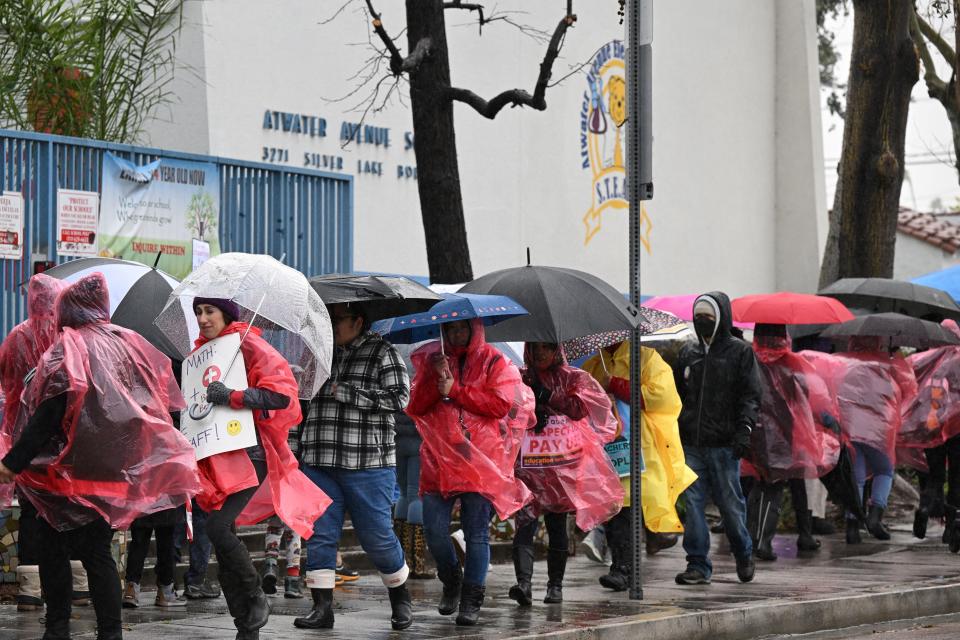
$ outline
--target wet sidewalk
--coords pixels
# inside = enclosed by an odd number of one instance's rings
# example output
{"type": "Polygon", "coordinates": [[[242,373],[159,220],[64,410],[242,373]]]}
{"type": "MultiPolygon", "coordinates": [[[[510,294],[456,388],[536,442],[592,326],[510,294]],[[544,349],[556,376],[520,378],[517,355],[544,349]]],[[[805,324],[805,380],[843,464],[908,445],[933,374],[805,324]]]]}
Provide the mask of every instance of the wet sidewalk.
{"type": "MultiPolygon", "coordinates": [[[[780,559],[772,563],[758,563],[754,582],[742,585],[736,578],[734,563],[722,536],[713,536],[715,572],[711,586],[677,586],[673,576],[684,569],[683,551],[679,545],[644,561],[644,601],[630,601],[625,593],[613,593],[600,587],[596,580],[606,569],[580,556],[571,559],[565,580],[563,605],[540,604],[545,589],[546,563],[538,561],[534,580],[535,606],[521,610],[506,594],[514,579],[511,565],[496,565],[490,573],[480,627],[456,628],[452,617],[441,617],[434,608],[441,589],[438,581],[410,581],[416,616],[413,628],[403,632],[390,632],[387,594],[376,575],[363,575],[360,580],[335,591],[336,625],[332,631],[307,631],[293,628],[293,618],[309,610],[310,600],[271,599],[273,615],[261,634],[263,640],[333,638],[430,638],[453,637],[517,638],[532,636],[564,638],[722,639],[749,638],[775,633],[795,633],[960,611],[960,556],[950,554],[940,542],[941,526],[932,522],[926,541],[913,539],[908,524],[893,525],[893,541],[877,542],[864,532],[864,544],[848,547],[840,533],[822,538],[823,549],[797,557],[794,534],[779,534],[774,545],[780,559]]],[[[185,607],[164,610],[152,605],[153,593],[143,593],[139,610],[124,610],[125,638],[139,640],[177,636],[199,640],[234,638],[235,631],[223,600],[191,602],[185,607]]],[[[33,640],[42,637],[42,625],[38,614],[18,614],[13,605],[0,606],[0,640],[33,640]]],[[[93,610],[88,607],[75,610],[74,636],[93,638],[93,610]]]]}

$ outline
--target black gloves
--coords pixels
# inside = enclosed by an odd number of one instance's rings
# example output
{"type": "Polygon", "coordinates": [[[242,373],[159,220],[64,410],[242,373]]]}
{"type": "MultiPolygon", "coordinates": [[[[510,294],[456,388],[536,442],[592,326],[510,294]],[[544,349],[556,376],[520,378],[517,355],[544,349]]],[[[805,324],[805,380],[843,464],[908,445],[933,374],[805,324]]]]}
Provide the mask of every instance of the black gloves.
{"type": "Polygon", "coordinates": [[[230,394],[234,391],[230,389],[220,381],[216,381],[209,384],[207,390],[206,399],[208,403],[216,405],[229,405],[230,401],[230,394]]]}
{"type": "Polygon", "coordinates": [[[549,421],[549,414],[545,406],[542,407],[538,405],[535,411],[535,413],[537,420],[534,430],[535,433],[541,433],[549,421]]]}
{"type": "Polygon", "coordinates": [[[748,426],[750,425],[742,424],[737,428],[737,431],[733,439],[733,456],[738,459],[745,457],[750,451],[750,444],[752,429],[748,426]]]}

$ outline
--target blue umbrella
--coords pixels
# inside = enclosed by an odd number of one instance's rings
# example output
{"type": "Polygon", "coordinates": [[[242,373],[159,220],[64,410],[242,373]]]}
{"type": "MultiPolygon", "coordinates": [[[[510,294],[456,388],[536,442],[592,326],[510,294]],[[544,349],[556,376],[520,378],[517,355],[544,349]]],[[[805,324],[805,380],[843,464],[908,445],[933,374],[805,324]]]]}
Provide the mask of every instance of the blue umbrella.
{"type": "Polygon", "coordinates": [[[440,337],[440,325],[450,322],[480,318],[486,326],[529,313],[523,307],[507,296],[457,293],[443,293],[442,300],[426,311],[373,322],[371,329],[398,344],[410,344],[440,337]]]}
{"type": "Polygon", "coordinates": [[[955,300],[960,302],[960,264],[943,270],[923,275],[911,280],[911,282],[942,290],[949,294],[955,300]]]}

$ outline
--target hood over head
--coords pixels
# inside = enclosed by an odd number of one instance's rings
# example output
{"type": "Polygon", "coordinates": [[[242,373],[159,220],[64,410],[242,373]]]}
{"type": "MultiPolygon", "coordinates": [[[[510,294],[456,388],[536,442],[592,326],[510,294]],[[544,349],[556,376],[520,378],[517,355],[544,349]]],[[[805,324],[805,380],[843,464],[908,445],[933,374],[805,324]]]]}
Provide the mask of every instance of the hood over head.
{"type": "MultiPolygon", "coordinates": [[[[701,295],[696,298],[693,305],[695,309],[698,303],[704,302],[711,306],[716,317],[713,329],[713,339],[714,341],[731,336],[732,322],[732,309],[729,297],[725,293],[718,291],[713,291],[701,295]]],[[[704,337],[697,330],[698,337],[702,343],[704,337]]]]}
{"type": "MultiPolygon", "coordinates": [[[[456,347],[447,342],[445,333],[443,336],[443,343],[446,354],[452,356],[457,356],[475,351],[486,342],[483,321],[478,318],[473,318],[468,320],[471,331],[471,337],[466,347],[456,347]]],[[[441,325],[441,332],[444,330],[441,325]]]]}
{"type": "MultiPolygon", "coordinates": [[[[562,344],[558,344],[554,359],[549,368],[553,368],[559,366],[564,366],[568,364],[562,344]]],[[[535,369],[533,362],[533,355],[532,348],[533,342],[526,342],[524,346],[524,355],[523,353],[524,366],[529,369],[535,369]]]]}
{"type": "Polygon", "coordinates": [[[56,299],[69,285],[65,282],[42,273],[32,275],[28,283],[28,317],[32,319],[56,319],[56,299]]]}
{"type": "Polygon", "coordinates": [[[106,323],[110,322],[109,305],[109,293],[105,277],[102,273],[96,272],[77,281],[62,292],[57,302],[58,323],[61,328],[66,327],[76,328],[87,324],[100,323],[106,323]]]}

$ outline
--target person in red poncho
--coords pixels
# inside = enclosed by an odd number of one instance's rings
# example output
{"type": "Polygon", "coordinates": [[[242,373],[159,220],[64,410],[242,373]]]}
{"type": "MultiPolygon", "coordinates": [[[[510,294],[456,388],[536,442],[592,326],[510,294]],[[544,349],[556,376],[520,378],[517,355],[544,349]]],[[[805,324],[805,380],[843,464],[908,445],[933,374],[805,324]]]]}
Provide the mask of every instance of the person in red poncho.
{"type": "Polygon", "coordinates": [[[191,445],[173,426],[170,411],[183,409],[183,402],[172,373],[170,360],[135,332],[110,324],[108,293],[104,277],[99,272],[78,281],[60,294],[56,307],[61,334],[41,358],[33,378],[23,393],[21,410],[15,430],[15,443],[0,463],[0,480],[9,481],[16,475],[18,489],[39,512],[40,576],[47,603],[45,639],[68,639],[71,608],[70,552],[77,554],[88,574],[100,640],[116,640],[122,637],[120,583],[111,549],[113,529],[126,529],[136,517],[184,504],[198,489],[196,463],[191,445]]]}
{"type": "Polygon", "coordinates": [[[473,625],[477,623],[485,589],[484,585],[490,557],[488,525],[494,511],[504,520],[531,500],[531,493],[514,475],[514,466],[523,430],[533,425],[534,394],[522,382],[518,369],[494,347],[486,343],[483,325],[479,319],[446,322],[442,327],[446,353],[441,352],[441,343],[432,341],[411,355],[416,371],[407,412],[414,420],[422,437],[420,489],[423,500],[424,524],[428,547],[437,564],[438,576],[444,586],[438,609],[442,615],[450,615],[459,608],[458,625],[473,625]],[[466,560],[462,572],[449,535],[451,512],[457,498],[461,505],[461,524],[466,540],[466,560]]]}
{"type": "Polygon", "coordinates": [[[603,446],[615,437],[618,423],[611,410],[611,401],[599,383],[588,372],[568,366],[561,348],[555,343],[532,342],[525,345],[523,380],[533,391],[536,401],[536,427],[525,434],[516,474],[533,493],[534,501],[516,514],[516,530],[513,542],[513,559],[517,582],[509,591],[509,596],[523,606],[532,605],[531,583],[534,563],[533,540],[539,525],[539,516],[542,512],[549,536],[547,592],[543,603],[562,603],[562,585],[568,554],[567,514],[575,511],[577,524],[581,530],[589,531],[618,513],[624,501],[624,490],[603,446]]]}
{"type": "Polygon", "coordinates": [[[210,340],[232,333],[240,334],[248,387],[244,390],[230,390],[220,380],[207,385],[207,401],[212,404],[252,410],[258,441],[256,446],[209,456],[199,462],[201,491],[197,498],[198,505],[207,513],[206,530],[218,558],[219,582],[238,631],[237,640],[256,640],[269,615],[269,606],[247,548],[233,531],[233,524],[253,524],[276,514],[302,536],[309,536],[314,522],[330,503],[330,499],[301,472],[287,442],[288,432],[302,420],[297,384],[288,364],[279,353],[260,337],[260,329],[238,321],[240,309],[236,303],[225,299],[196,297],[192,303],[201,333],[195,344],[198,348],[210,340]]]}
{"type": "MultiPolygon", "coordinates": [[[[6,454],[12,445],[14,427],[20,414],[20,403],[25,377],[38,363],[43,353],[54,341],[59,331],[56,320],[56,298],[68,285],[64,282],[41,273],[33,276],[28,283],[27,298],[28,319],[14,327],[0,346],[0,382],[6,395],[3,419],[0,423],[0,457],[6,454]]],[[[27,499],[20,499],[18,560],[17,573],[19,588],[17,600],[18,611],[33,611],[43,607],[39,578],[39,542],[37,511],[27,499]]],[[[6,508],[11,504],[14,492],[14,484],[0,485],[0,507],[6,508]]],[[[71,564],[74,572],[83,571],[75,559],[71,564]]]]}

